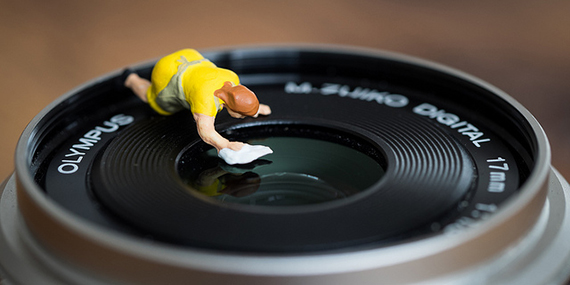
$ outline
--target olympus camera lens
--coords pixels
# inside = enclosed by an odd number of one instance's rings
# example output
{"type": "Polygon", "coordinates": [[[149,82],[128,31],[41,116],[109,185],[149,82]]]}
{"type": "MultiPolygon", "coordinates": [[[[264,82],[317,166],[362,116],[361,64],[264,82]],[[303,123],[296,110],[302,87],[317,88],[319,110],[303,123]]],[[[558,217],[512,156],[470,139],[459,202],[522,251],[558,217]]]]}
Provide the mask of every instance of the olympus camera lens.
{"type": "MultiPolygon", "coordinates": [[[[341,47],[268,47],[211,51],[203,54],[217,65],[235,71],[260,101],[272,107],[272,115],[236,120],[223,111],[216,118],[216,128],[225,138],[270,146],[275,152],[246,165],[228,165],[216,156],[215,150],[201,141],[189,110],[165,117],[157,114],[120,83],[120,71],[100,78],[67,93],[41,112],[24,131],[16,150],[16,172],[3,183],[0,204],[0,269],[6,284],[97,284],[101,283],[198,284],[364,284],[426,282],[474,284],[499,283],[525,284],[564,283],[570,274],[570,216],[568,183],[550,166],[550,149],[544,132],[527,110],[503,92],[464,73],[429,62],[390,53],[341,47]]],[[[133,67],[142,77],[149,78],[154,62],[133,67]]]]}

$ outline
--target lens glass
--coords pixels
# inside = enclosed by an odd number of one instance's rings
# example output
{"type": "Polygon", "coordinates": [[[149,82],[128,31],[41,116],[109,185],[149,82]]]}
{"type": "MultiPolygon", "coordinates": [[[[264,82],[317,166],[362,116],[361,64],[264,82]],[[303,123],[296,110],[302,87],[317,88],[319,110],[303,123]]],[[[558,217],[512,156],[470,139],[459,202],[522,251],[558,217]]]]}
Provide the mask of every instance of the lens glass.
{"type": "MultiPolygon", "coordinates": [[[[183,179],[188,186],[189,191],[212,197],[224,203],[232,203],[263,206],[292,206],[322,203],[345,198],[365,190],[380,180],[384,173],[383,167],[374,159],[352,148],[335,143],[316,139],[295,137],[272,137],[264,139],[249,140],[250,145],[261,144],[271,147],[274,153],[245,166],[229,166],[217,157],[215,148],[198,154],[208,168],[194,168],[189,171],[182,169],[180,173],[185,173],[183,179]]],[[[185,163],[179,165],[191,165],[185,163]]]]}

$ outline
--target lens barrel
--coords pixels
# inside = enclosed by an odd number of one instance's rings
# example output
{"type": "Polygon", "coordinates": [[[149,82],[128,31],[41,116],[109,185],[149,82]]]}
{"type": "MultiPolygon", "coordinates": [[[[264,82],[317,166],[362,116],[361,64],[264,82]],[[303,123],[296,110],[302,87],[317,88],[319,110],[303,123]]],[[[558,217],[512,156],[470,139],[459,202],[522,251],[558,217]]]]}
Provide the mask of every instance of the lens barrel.
{"type": "MultiPolygon", "coordinates": [[[[570,250],[565,242],[570,238],[570,189],[563,177],[551,167],[549,142],[536,119],[514,99],[487,83],[456,70],[419,59],[386,52],[334,46],[291,46],[213,50],[203,54],[218,66],[234,70],[247,87],[272,108],[272,115],[240,120],[221,112],[216,119],[216,129],[227,139],[272,146],[274,153],[247,165],[230,166],[217,158],[215,150],[200,140],[191,112],[183,111],[167,117],[157,114],[121,84],[119,71],[94,80],[60,97],[32,120],[17,145],[15,172],[0,188],[0,272],[8,284],[188,283],[277,284],[303,283],[318,284],[363,284],[424,282],[481,284],[564,283],[570,275],[570,250]]],[[[141,77],[149,78],[155,61],[132,67],[141,77]]]]}

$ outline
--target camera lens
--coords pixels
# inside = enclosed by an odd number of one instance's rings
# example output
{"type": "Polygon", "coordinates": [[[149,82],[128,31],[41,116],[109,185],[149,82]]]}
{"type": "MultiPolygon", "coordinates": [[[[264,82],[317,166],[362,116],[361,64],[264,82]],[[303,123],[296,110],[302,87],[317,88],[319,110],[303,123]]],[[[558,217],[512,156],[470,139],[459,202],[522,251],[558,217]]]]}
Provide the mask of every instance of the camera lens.
{"type": "MultiPolygon", "coordinates": [[[[203,54],[218,66],[233,69],[261,101],[272,107],[272,115],[236,120],[223,111],[216,116],[216,129],[227,139],[270,146],[274,153],[245,165],[228,165],[218,158],[215,150],[200,140],[191,112],[182,111],[170,116],[158,115],[120,84],[118,72],[96,80],[66,94],[39,114],[24,131],[16,152],[16,174],[4,184],[0,208],[2,268],[16,281],[53,280],[80,283],[96,280],[105,282],[182,283],[191,280],[255,284],[305,282],[329,284],[381,280],[391,283],[484,280],[489,283],[518,281],[561,282],[569,276],[569,249],[563,244],[570,236],[567,182],[550,166],[549,144],[539,124],[521,105],[495,87],[455,70],[404,56],[367,50],[315,47],[270,47],[213,51],[203,54]]],[[[133,67],[142,77],[149,78],[154,62],[133,67]]]]}

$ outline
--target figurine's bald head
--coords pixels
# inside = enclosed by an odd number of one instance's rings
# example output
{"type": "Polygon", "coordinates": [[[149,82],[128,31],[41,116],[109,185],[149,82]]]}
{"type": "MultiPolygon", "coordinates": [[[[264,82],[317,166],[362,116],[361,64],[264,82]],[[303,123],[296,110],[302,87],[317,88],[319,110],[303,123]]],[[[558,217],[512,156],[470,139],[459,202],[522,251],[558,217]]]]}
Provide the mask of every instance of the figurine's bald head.
{"type": "Polygon", "coordinates": [[[223,87],[215,91],[214,95],[224,101],[226,106],[233,111],[245,116],[256,116],[258,112],[259,108],[259,102],[255,94],[250,90],[246,87],[242,85],[235,85],[228,81],[226,81],[223,86],[223,87]]]}

